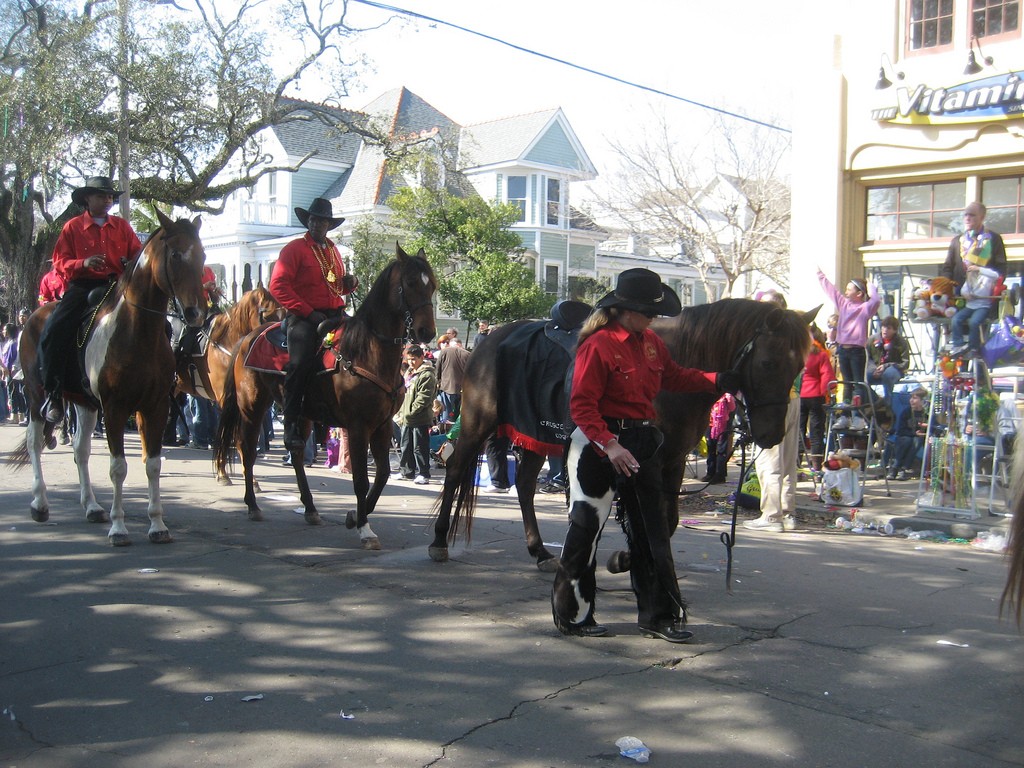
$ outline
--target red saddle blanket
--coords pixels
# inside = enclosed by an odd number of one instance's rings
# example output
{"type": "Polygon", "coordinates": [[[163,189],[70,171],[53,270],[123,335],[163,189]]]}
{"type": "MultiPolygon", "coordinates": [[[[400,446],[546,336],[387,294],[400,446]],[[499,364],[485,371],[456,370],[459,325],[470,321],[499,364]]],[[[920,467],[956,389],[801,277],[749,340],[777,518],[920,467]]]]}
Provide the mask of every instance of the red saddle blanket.
{"type": "MultiPolygon", "coordinates": [[[[289,359],[288,351],[284,345],[285,335],[281,327],[282,323],[278,322],[265,329],[252,343],[244,361],[245,367],[263,372],[283,375],[285,366],[289,359]]],[[[338,367],[339,361],[333,350],[340,344],[341,335],[345,325],[343,324],[333,333],[334,339],[330,348],[323,349],[322,360],[322,368],[317,372],[333,371],[338,367]]]]}

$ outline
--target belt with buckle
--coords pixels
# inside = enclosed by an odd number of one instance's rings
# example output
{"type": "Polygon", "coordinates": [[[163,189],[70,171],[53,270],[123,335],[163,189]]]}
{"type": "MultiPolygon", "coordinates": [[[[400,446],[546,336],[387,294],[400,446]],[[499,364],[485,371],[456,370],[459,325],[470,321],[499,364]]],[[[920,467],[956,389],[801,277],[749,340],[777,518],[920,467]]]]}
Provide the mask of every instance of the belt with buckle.
{"type": "Polygon", "coordinates": [[[654,421],[650,419],[625,419],[605,417],[605,420],[610,429],[620,431],[645,427],[650,427],[654,426],[654,421]]]}

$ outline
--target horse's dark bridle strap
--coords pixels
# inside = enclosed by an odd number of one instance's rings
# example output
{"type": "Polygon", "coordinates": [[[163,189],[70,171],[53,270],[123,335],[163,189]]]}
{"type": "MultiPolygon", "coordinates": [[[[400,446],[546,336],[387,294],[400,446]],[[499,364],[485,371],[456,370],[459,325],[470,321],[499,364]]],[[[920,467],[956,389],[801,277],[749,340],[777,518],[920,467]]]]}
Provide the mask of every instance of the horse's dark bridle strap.
{"type": "Polygon", "coordinates": [[[335,355],[342,369],[366,379],[379,387],[394,400],[398,395],[401,390],[401,383],[394,387],[389,386],[386,382],[374,373],[357,365],[335,353],[335,355]]]}

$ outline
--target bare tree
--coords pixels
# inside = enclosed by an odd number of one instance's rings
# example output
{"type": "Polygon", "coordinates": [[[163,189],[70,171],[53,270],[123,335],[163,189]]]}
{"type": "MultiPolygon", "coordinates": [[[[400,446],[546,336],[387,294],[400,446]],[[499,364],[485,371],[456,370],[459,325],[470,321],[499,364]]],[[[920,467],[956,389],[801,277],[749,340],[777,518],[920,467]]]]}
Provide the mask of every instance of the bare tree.
{"type": "Polygon", "coordinates": [[[0,2],[0,89],[3,133],[0,145],[0,305],[12,308],[33,302],[40,277],[64,222],[78,211],[65,203],[68,191],[87,175],[119,176],[114,170],[128,166],[132,177],[131,193],[137,198],[217,214],[232,191],[253,186],[262,175],[277,170],[296,170],[307,158],[286,166],[273,165],[261,137],[267,128],[294,122],[317,122],[341,133],[353,130],[391,150],[392,138],[382,137],[353,113],[287,97],[306,79],[329,85],[328,99],[345,94],[346,82],[363,64],[358,57],[346,55],[344,44],[356,31],[346,23],[347,0],[15,0],[13,0],[0,2]]]}
{"type": "Polygon", "coordinates": [[[736,281],[745,274],[764,274],[785,289],[788,285],[790,198],[788,176],[783,169],[789,153],[789,135],[760,126],[743,124],[729,118],[718,119],[705,144],[683,148],[676,132],[665,116],[660,116],[633,142],[612,142],[612,149],[620,164],[608,188],[615,191],[599,200],[599,205],[632,232],[643,235],[661,257],[695,267],[709,295],[713,295],[710,276],[719,269],[727,282],[726,296],[732,295],[736,281]]]}

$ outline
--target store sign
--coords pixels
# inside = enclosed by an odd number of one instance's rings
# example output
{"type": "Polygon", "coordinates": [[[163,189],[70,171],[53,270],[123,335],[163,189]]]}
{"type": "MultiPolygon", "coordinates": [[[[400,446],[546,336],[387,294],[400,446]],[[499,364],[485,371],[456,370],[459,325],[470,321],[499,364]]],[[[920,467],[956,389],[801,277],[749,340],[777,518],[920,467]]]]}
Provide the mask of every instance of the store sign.
{"type": "Polygon", "coordinates": [[[923,84],[912,89],[904,85],[896,89],[896,105],[872,110],[871,116],[873,120],[895,124],[918,125],[942,125],[1014,119],[1024,116],[1024,73],[1009,73],[996,75],[946,88],[931,88],[923,84]]]}

